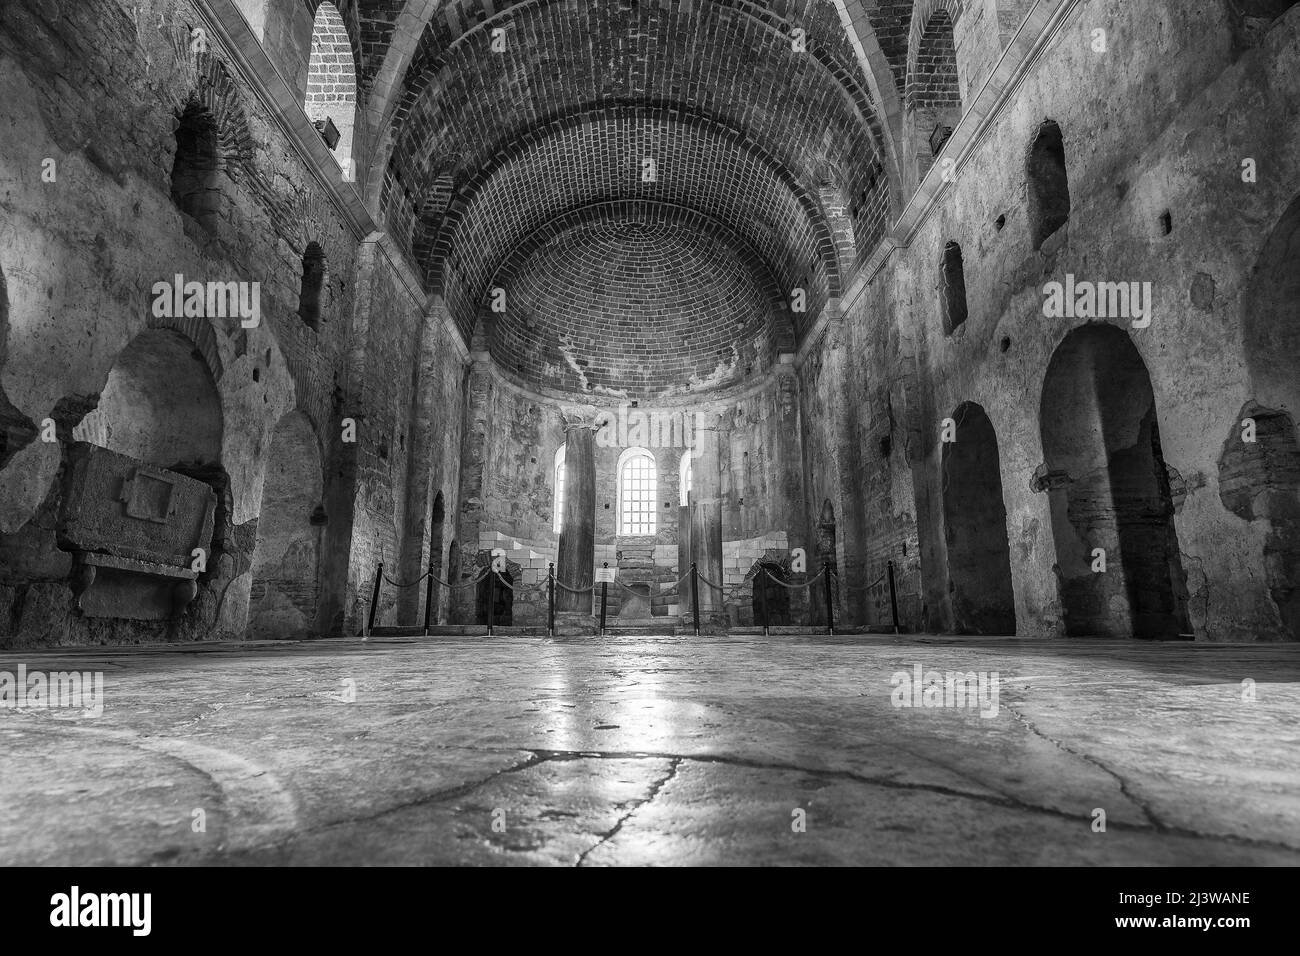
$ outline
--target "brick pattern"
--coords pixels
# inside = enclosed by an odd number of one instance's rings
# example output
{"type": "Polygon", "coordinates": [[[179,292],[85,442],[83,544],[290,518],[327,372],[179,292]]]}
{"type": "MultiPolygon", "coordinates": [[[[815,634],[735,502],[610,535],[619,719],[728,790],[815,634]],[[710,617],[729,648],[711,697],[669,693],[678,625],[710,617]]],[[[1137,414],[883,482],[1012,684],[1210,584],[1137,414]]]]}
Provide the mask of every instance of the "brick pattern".
{"type": "MultiPolygon", "coordinates": [[[[417,200],[439,176],[450,176],[456,185],[450,219],[473,202],[489,167],[504,177],[508,167],[498,157],[546,133],[564,129],[599,110],[606,126],[587,140],[619,140],[634,123],[628,103],[654,106],[691,127],[672,136],[691,136],[702,121],[713,125],[745,153],[764,155],[801,198],[811,228],[828,231],[818,198],[818,170],[826,159],[844,171],[859,246],[870,247],[883,231],[888,201],[879,168],[878,128],[858,66],[832,3],[754,3],[738,0],[703,3],[670,0],[657,4],[496,3],[492,20],[481,4],[451,3],[427,27],[409,72],[396,114],[397,136],[382,202],[390,228],[401,236],[421,214],[417,200]],[[789,33],[796,22],[809,33],[808,53],[794,54],[789,33]],[[506,52],[491,52],[492,28],[506,29],[506,52]]],[[[491,268],[511,247],[486,248],[476,239],[463,251],[445,223],[432,216],[413,241],[416,256],[426,265],[434,288],[446,262],[446,291],[456,317],[468,328],[473,314],[454,293],[456,260],[491,268]]],[[[586,160],[576,202],[642,195],[635,178],[641,156],[606,148],[600,162],[586,160]]],[[[710,151],[685,154],[665,148],[645,154],[678,162],[678,178],[696,177],[716,194],[746,194],[762,169],[736,170],[710,151]]],[[[538,224],[546,222],[532,208],[537,181],[567,178],[567,167],[585,155],[566,151],[567,139],[535,156],[538,176],[507,189],[511,219],[538,224]]],[[[750,210],[729,203],[723,220],[740,229],[750,210]]],[[[783,251],[782,260],[809,257],[797,246],[783,251]]],[[[799,280],[812,263],[804,263],[784,278],[799,280]]],[[[718,199],[701,209],[715,215],[718,199]]],[[[834,245],[818,252],[834,258],[834,245]]]]}
{"type": "Polygon", "coordinates": [[[900,90],[905,88],[910,31],[915,0],[876,0],[875,4],[868,5],[868,14],[871,27],[890,66],[896,86],[900,90]]]}
{"type": "Polygon", "coordinates": [[[310,57],[306,102],[308,115],[314,115],[312,107],[356,102],[356,65],[351,44],[342,18],[337,8],[331,2],[323,2],[317,10],[310,57]]]}
{"type": "Polygon", "coordinates": [[[940,10],[933,15],[925,25],[907,80],[906,100],[909,108],[927,110],[944,110],[955,107],[960,109],[961,101],[958,81],[953,22],[947,10],[940,10]]]}
{"type": "Polygon", "coordinates": [[[367,73],[365,66],[367,54],[362,41],[363,33],[362,24],[363,10],[373,4],[375,0],[303,0],[314,17],[324,5],[332,7],[337,16],[346,35],[347,46],[355,67],[355,75],[359,76],[367,73]]]}
{"type": "Polygon", "coordinates": [[[960,121],[962,108],[954,29],[960,10],[956,0],[925,0],[913,21],[909,51],[905,100],[911,151],[915,164],[915,182],[919,183],[934,163],[932,136],[939,126],[954,129],[960,121]]]}
{"type": "Polygon", "coordinates": [[[736,249],[729,230],[700,216],[672,207],[640,203],[619,203],[598,207],[595,214],[565,216],[553,222],[503,269],[493,284],[506,290],[506,311],[499,316],[484,308],[493,356],[501,366],[533,381],[558,388],[642,397],[723,386],[765,369],[773,359],[772,327],[781,315],[779,293],[736,249]]]}
{"type": "Polygon", "coordinates": [[[358,4],[358,46],[363,67],[360,78],[362,86],[367,89],[382,65],[384,57],[392,41],[397,19],[409,0],[361,0],[358,4]]]}
{"type": "MultiPolygon", "coordinates": [[[[815,315],[826,295],[837,295],[841,285],[836,247],[815,193],[807,194],[753,145],[737,141],[733,132],[706,122],[652,108],[581,116],[535,142],[519,142],[504,152],[499,166],[482,173],[471,187],[453,200],[435,239],[422,234],[416,246],[433,242],[428,278],[435,291],[442,291],[454,318],[467,335],[499,264],[532,233],[556,218],[596,202],[627,198],[677,205],[698,212],[729,226],[769,268],[777,288],[788,291],[797,287],[808,289],[808,308],[795,319],[815,315]],[[643,182],[643,159],[655,160],[655,181],[643,182]],[[436,262],[439,256],[447,257],[446,276],[439,285],[436,262]]],[[[876,192],[868,213],[879,233],[886,217],[884,190],[876,192]]]]}

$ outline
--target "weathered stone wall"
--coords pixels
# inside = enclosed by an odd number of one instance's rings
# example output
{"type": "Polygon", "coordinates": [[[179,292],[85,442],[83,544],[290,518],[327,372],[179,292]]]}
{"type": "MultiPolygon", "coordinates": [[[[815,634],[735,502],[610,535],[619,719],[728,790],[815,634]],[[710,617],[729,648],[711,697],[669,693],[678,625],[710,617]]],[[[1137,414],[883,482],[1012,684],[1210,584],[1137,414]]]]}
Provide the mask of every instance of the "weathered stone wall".
{"type": "MultiPolygon", "coordinates": [[[[811,503],[863,498],[874,523],[866,529],[849,522],[843,548],[863,552],[880,546],[879,518],[894,513],[900,542],[919,529],[926,585],[914,626],[953,627],[944,527],[941,422],[966,401],[982,405],[993,423],[1000,454],[1018,634],[1055,636],[1065,632],[1041,427],[1054,410],[1040,407],[1050,358],[1069,332],[1088,320],[1045,317],[1044,287],[1049,281],[1151,282],[1154,304],[1151,326],[1137,329],[1127,317],[1106,320],[1125,330],[1149,372],[1170,493],[1191,629],[1203,641],[1293,638],[1276,601],[1290,593],[1260,573],[1275,523],[1232,513],[1220,499],[1220,457],[1239,435],[1247,404],[1263,386],[1251,380],[1243,343],[1243,317],[1255,268],[1273,228],[1297,193],[1297,130],[1264,118],[1295,115],[1300,94],[1300,13],[1293,8],[1262,33],[1244,30],[1218,2],[1129,4],[1096,0],[1078,6],[905,248],[895,252],[859,295],[850,292],[825,344],[811,347],[801,359],[806,421],[825,420],[806,434],[811,503]],[[1045,118],[1057,121],[1063,133],[1071,205],[1069,220],[1035,251],[1029,226],[1026,152],[1045,118]],[[969,319],[948,336],[942,325],[940,269],[944,245],[954,239],[962,245],[969,319]],[[879,441],[889,430],[894,435],[885,472],[879,441]],[[1243,182],[1243,162],[1256,162],[1258,179],[1243,182]],[[1107,30],[1106,52],[1093,49],[1099,26],[1107,30]],[[911,483],[915,510],[899,497],[911,483]],[[845,341],[851,359],[840,359],[837,342],[845,341]]],[[[1268,469],[1257,469],[1260,491],[1273,491],[1268,469]]]]}
{"type": "MultiPolygon", "coordinates": [[[[310,616],[313,633],[336,631],[359,615],[356,591],[374,554],[395,552],[405,512],[407,443],[424,308],[422,292],[399,277],[402,270],[377,251],[358,258],[358,238],[319,180],[210,33],[206,51],[195,51],[190,30],[206,21],[183,2],[146,2],[129,7],[107,0],[55,5],[17,0],[0,13],[0,133],[3,137],[0,260],[6,302],[0,332],[0,390],[5,442],[0,458],[0,642],[13,644],[237,637],[245,632],[250,592],[267,593],[253,577],[264,481],[279,422],[292,412],[306,418],[319,453],[317,481],[305,482],[290,517],[318,530],[320,587],[289,588],[299,605],[320,604],[310,616]],[[73,610],[67,581],[71,557],[53,542],[62,451],[76,429],[113,447],[106,409],[95,410],[114,368],[149,328],[183,337],[216,392],[220,414],[192,428],[214,428],[220,437],[219,461],[190,462],[183,470],[210,483],[218,493],[217,526],[198,598],[180,621],[168,624],[82,617],[73,610]],[[244,329],[238,319],[155,316],[153,287],[179,274],[188,280],[260,284],[260,323],[244,329]],[[218,165],[198,216],[182,212],[172,197],[177,124],[187,102],[200,104],[213,117],[218,165]],[[319,319],[313,327],[299,315],[303,257],[312,242],[325,255],[319,319]],[[35,429],[48,417],[57,423],[59,442],[41,442],[35,429]],[[356,442],[343,442],[345,417],[357,422],[356,442]]],[[[441,349],[436,360],[451,431],[459,445],[458,361],[453,350],[441,349]]],[[[152,376],[197,374],[156,364],[152,376]]],[[[439,464],[454,473],[455,456],[439,464]]]]}
{"type": "MultiPolygon", "coordinates": [[[[724,553],[747,560],[739,575],[727,567],[727,601],[737,607],[738,620],[749,621],[751,591],[742,579],[757,556],[754,547],[771,548],[786,556],[789,548],[804,545],[801,515],[802,481],[796,382],[789,365],[782,365],[761,384],[729,399],[721,394],[690,405],[597,405],[611,414],[611,428],[596,435],[595,568],[608,562],[628,587],[610,586],[607,612],[611,620],[673,617],[687,610],[680,602],[676,579],[687,570],[679,562],[681,462],[696,422],[721,414],[726,428],[722,440],[721,474],[724,553]],[[631,447],[643,447],[655,458],[655,534],[631,536],[619,534],[619,458],[631,447]]],[[[545,623],[545,574],[557,552],[558,534],[554,531],[555,455],[564,440],[561,395],[548,396],[520,388],[495,370],[486,352],[480,352],[471,379],[457,537],[480,555],[479,569],[464,566],[462,582],[481,572],[489,552],[501,548],[526,585],[514,592],[514,624],[545,623]]],[[[457,592],[454,621],[474,622],[476,593],[468,588],[457,592]]]]}

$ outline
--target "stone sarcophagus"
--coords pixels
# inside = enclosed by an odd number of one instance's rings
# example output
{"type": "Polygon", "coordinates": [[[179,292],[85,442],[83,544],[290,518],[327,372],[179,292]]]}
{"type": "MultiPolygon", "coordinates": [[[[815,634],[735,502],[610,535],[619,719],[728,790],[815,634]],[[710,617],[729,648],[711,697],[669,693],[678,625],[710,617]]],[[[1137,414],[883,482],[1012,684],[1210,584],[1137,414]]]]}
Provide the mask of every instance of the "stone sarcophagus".
{"type": "Polygon", "coordinates": [[[202,559],[206,562],[214,528],[215,494],[207,483],[91,444],[76,441],[68,449],[58,530],[59,547],[74,554],[71,584],[79,608],[86,616],[155,620],[177,617],[197,593],[196,549],[203,549],[202,559]]]}

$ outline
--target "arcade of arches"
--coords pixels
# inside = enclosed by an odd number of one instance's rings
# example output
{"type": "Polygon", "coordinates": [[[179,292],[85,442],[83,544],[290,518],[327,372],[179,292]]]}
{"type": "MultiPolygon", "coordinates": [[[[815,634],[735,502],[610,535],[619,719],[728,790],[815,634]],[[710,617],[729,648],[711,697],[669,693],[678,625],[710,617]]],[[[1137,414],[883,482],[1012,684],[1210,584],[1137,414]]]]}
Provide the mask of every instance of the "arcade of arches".
{"type": "Polygon", "coordinates": [[[593,633],[604,567],[610,627],[660,633],[791,628],[1061,639],[1120,638],[1222,642],[1300,640],[1300,314],[1300,150],[1295,139],[1300,18],[1292,3],[1065,0],[747,0],[575,3],[552,0],[162,0],[57,4],[12,0],[0,19],[0,493],[0,647],[353,635],[371,626],[545,633],[552,565],[558,630],[593,633]],[[1067,290],[1066,319],[1045,305],[1053,282],[1067,290]],[[1148,60],[1160,33],[1159,83],[1148,60]]]}

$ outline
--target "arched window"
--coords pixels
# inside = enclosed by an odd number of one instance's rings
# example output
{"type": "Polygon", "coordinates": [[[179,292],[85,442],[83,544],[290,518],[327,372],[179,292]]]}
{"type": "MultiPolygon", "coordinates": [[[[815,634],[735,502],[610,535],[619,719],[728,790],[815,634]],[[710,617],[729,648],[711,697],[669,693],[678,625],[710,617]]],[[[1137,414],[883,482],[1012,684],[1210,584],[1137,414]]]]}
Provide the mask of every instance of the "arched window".
{"type": "Polygon", "coordinates": [[[184,110],[175,133],[176,149],[171,177],[171,197],[181,210],[207,227],[211,227],[218,213],[220,200],[217,122],[212,113],[198,102],[191,101],[184,110]]]}
{"type": "Polygon", "coordinates": [[[305,324],[314,329],[318,329],[321,316],[321,298],[326,276],[326,258],[322,249],[318,243],[312,241],[307,247],[302,260],[302,276],[299,315],[305,324]]]}
{"type": "Polygon", "coordinates": [[[1031,147],[1027,163],[1029,218],[1033,248],[1038,250],[1046,239],[1062,227],[1069,219],[1071,208],[1066,162],[1062,133],[1058,124],[1049,119],[1042,124],[1031,147]]]}
{"type": "Polygon", "coordinates": [[[689,505],[691,488],[693,477],[693,452],[688,448],[682,455],[680,465],[680,504],[684,507],[689,505]]]}
{"type": "Polygon", "coordinates": [[[554,494],[553,527],[554,532],[558,534],[562,531],[565,487],[565,468],[567,443],[560,445],[554,457],[554,494]]]}
{"type": "Polygon", "coordinates": [[[655,503],[657,495],[656,463],[652,454],[644,448],[629,448],[620,457],[618,472],[619,477],[618,496],[619,534],[623,536],[652,535],[656,533],[656,514],[655,503]]]}
{"type": "Polygon", "coordinates": [[[356,108],[356,66],[352,48],[343,20],[334,4],[326,0],[317,9],[313,29],[306,95],[305,110],[334,152],[335,158],[348,174],[351,170],[352,143],[356,108]]]}
{"type": "Polygon", "coordinates": [[[950,335],[967,319],[967,301],[963,259],[960,245],[953,240],[945,245],[941,271],[941,281],[944,333],[950,335]]]}
{"type": "Polygon", "coordinates": [[[962,106],[955,40],[955,18],[958,6],[950,0],[931,0],[927,3],[919,3],[910,28],[905,87],[906,120],[915,153],[916,174],[919,183],[962,118],[962,106]]]}

